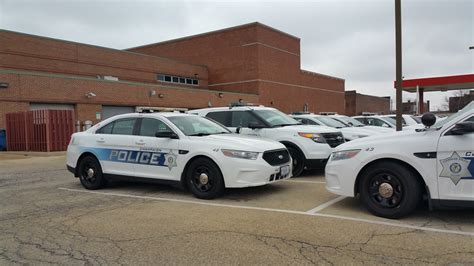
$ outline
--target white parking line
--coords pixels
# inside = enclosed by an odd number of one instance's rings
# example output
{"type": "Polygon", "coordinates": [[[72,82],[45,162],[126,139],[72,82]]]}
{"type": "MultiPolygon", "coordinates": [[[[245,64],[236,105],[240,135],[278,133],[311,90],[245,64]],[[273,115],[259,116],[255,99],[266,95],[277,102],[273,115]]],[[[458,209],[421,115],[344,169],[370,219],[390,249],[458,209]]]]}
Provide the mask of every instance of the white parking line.
{"type": "Polygon", "coordinates": [[[94,191],[78,189],[74,189],[61,187],[57,189],[74,192],[96,194],[100,195],[132,198],[153,200],[184,203],[220,207],[224,207],[240,209],[244,209],[266,211],[284,213],[304,215],[322,217],[338,219],[372,224],[389,226],[424,231],[469,236],[474,237],[474,232],[467,232],[451,230],[432,228],[423,227],[406,224],[387,222],[356,218],[336,215],[316,213],[311,213],[300,211],[295,211],[291,210],[257,207],[238,205],[224,204],[198,200],[188,200],[168,198],[159,197],[143,196],[125,194],[94,191]]]}
{"type": "Polygon", "coordinates": [[[346,198],[345,196],[340,196],[336,198],[326,202],[312,209],[307,211],[306,213],[313,214],[314,214],[321,211],[322,210],[342,200],[346,198]]]}
{"type": "Polygon", "coordinates": [[[327,182],[321,181],[316,181],[300,180],[296,180],[291,179],[287,180],[282,180],[285,182],[303,183],[307,183],[320,184],[324,184],[327,182]]]}

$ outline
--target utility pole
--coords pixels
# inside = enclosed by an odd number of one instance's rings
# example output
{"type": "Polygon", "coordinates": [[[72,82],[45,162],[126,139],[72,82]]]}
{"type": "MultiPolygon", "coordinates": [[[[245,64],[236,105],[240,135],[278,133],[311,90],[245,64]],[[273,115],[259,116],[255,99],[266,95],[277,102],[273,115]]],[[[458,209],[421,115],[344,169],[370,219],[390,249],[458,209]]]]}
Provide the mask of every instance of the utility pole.
{"type": "Polygon", "coordinates": [[[396,91],[396,130],[398,131],[402,130],[402,71],[402,40],[401,17],[401,0],[395,0],[395,20],[396,54],[396,85],[395,83],[396,91]]]}

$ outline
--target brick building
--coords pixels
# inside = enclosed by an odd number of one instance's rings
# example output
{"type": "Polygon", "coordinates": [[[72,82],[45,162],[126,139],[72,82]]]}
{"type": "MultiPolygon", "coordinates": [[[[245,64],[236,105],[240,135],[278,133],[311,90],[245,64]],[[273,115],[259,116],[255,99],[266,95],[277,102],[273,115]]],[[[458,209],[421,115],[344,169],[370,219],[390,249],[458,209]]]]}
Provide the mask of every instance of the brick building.
{"type": "MultiPolygon", "coordinates": [[[[417,105],[416,101],[414,101],[408,100],[407,102],[403,102],[402,105],[402,113],[405,114],[418,114],[417,109],[417,105]]],[[[427,113],[430,109],[430,101],[426,101],[424,104],[423,111],[424,109],[427,113]]]]}
{"type": "Polygon", "coordinates": [[[287,112],[300,111],[306,103],[310,111],[329,111],[344,112],[344,80],[300,69],[300,42],[298,38],[258,23],[251,23],[235,27],[164,42],[123,50],[119,50],[1,30],[0,33],[0,117],[0,128],[4,127],[4,113],[37,109],[73,109],[79,121],[91,120],[95,122],[115,114],[133,111],[136,106],[181,107],[191,109],[212,106],[224,106],[239,100],[273,106],[287,112]]]}
{"type": "Polygon", "coordinates": [[[380,114],[390,114],[390,97],[380,97],[368,95],[361,94],[354,91],[345,91],[345,114],[351,116],[360,115],[365,112],[375,113],[380,114]]]}
{"type": "Polygon", "coordinates": [[[450,97],[449,100],[449,112],[453,113],[458,111],[464,107],[472,101],[474,101],[474,90],[470,90],[467,94],[463,94],[462,96],[458,96],[450,97]]]}

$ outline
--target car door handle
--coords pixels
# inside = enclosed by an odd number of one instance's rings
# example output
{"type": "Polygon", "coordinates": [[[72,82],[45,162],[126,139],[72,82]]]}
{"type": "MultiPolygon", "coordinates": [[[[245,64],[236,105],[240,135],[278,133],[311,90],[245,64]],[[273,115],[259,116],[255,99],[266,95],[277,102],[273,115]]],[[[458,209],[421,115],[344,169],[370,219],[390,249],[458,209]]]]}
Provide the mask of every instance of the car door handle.
{"type": "Polygon", "coordinates": [[[134,142],[138,145],[143,145],[146,143],[142,140],[134,142]]]}
{"type": "Polygon", "coordinates": [[[101,143],[105,143],[105,139],[103,138],[99,138],[101,139],[97,139],[96,142],[101,143]]]}

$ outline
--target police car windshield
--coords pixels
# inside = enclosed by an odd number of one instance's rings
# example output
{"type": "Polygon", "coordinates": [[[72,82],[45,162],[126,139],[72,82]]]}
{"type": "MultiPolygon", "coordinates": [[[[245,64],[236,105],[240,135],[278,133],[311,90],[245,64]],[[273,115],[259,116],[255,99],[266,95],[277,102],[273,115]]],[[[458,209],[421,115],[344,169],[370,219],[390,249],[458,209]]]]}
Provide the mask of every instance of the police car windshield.
{"type": "Polygon", "coordinates": [[[347,124],[347,125],[355,127],[364,127],[365,125],[359,121],[353,118],[349,117],[336,117],[333,119],[341,120],[347,124]]]}
{"type": "Polygon", "coordinates": [[[253,110],[254,113],[263,120],[267,122],[271,127],[277,127],[282,126],[297,125],[301,124],[301,123],[289,116],[277,110],[271,109],[263,109],[259,110],[253,110]]]}
{"type": "Polygon", "coordinates": [[[168,117],[169,122],[170,121],[183,132],[186,136],[204,136],[208,135],[217,134],[232,133],[228,129],[210,120],[196,115],[197,116],[176,116],[168,117]]]}
{"type": "Polygon", "coordinates": [[[471,101],[469,104],[462,109],[460,110],[456,113],[450,116],[445,119],[438,121],[433,125],[433,128],[437,128],[438,129],[442,127],[446,124],[462,116],[466,113],[474,109],[474,101],[471,101]]]}
{"type": "Polygon", "coordinates": [[[325,125],[330,127],[337,128],[343,128],[348,126],[330,117],[320,116],[322,117],[316,117],[316,119],[325,125]]]}

